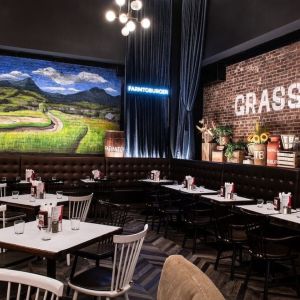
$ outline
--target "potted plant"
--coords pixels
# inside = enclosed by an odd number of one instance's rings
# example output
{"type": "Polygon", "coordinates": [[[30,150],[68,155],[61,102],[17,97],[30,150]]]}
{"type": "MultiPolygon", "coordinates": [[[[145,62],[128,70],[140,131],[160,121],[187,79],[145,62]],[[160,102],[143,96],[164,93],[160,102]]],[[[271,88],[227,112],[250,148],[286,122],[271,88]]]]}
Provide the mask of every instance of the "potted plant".
{"type": "Polygon", "coordinates": [[[230,142],[230,138],[231,138],[233,133],[233,129],[232,126],[228,125],[217,125],[219,126],[215,126],[215,129],[214,127],[213,132],[216,137],[216,139],[219,145],[223,146],[228,144],[230,142]]]}
{"type": "Polygon", "coordinates": [[[259,121],[256,121],[255,129],[253,133],[248,136],[249,148],[253,149],[249,152],[253,152],[254,160],[254,164],[257,165],[266,165],[266,144],[269,138],[269,133],[264,126],[261,125],[259,121]]]}
{"type": "Polygon", "coordinates": [[[227,159],[227,162],[236,163],[242,163],[245,155],[246,145],[246,143],[242,141],[237,141],[239,142],[232,142],[226,145],[225,155],[227,159]]]}

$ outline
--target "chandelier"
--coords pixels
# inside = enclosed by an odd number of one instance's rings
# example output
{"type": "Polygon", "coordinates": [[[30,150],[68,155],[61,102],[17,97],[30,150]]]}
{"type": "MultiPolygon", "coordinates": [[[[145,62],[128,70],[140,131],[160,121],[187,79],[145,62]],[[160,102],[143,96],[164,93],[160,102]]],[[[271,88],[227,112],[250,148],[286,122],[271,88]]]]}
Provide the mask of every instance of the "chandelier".
{"type": "Polygon", "coordinates": [[[127,37],[130,33],[135,31],[137,23],[140,23],[142,28],[147,29],[150,27],[150,20],[147,18],[143,18],[141,21],[139,18],[139,13],[141,10],[143,6],[143,4],[141,0],[115,0],[116,3],[119,7],[118,15],[112,10],[107,11],[105,16],[106,16],[107,21],[112,22],[117,19],[118,19],[121,24],[125,24],[121,31],[122,35],[127,37]]]}

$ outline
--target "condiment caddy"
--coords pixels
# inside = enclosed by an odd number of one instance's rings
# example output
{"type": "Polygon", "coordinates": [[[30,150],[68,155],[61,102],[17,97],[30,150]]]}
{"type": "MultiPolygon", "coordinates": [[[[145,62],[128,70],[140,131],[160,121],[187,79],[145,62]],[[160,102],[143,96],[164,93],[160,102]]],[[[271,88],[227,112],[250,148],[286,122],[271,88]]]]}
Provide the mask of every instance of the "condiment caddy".
{"type": "Polygon", "coordinates": [[[185,176],[183,183],[183,188],[188,188],[186,189],[191,190],[195,188],[195,178],[189,175],[185,176]]]}
{"type": "Polygon", "coordinates": [[[48,240],[51,238],[50,233],[56,233],[60,231],[62,231],[62,221],[63,205],[57,206],[56,207],[56,203],[50,203],[48,206],[46,202],[45,204],[41,205],[40,210],[38,214],[38,228],[44,230],[44,234],[42,238],[44,240],[48,240]]]}
{"type": "Polygon", "coordinates": [[[220,191],[220,196],[225,198],[226,199],[230,200],[234,200],[235,190],[235,185],[232,181],[232,183],[228,182],[226,182],[225,181],[224,186],[221,186],[220,191]]]}
{"type": "Polygon", "coordinates": [[[291,214],[292,210],[292,196],[290,192],[288,193],[281,192],[283,193],[279,193],[279,196],[274,198],[273,204],[274,206],[274,210],[278,211],[283,214],[291,214]]]}

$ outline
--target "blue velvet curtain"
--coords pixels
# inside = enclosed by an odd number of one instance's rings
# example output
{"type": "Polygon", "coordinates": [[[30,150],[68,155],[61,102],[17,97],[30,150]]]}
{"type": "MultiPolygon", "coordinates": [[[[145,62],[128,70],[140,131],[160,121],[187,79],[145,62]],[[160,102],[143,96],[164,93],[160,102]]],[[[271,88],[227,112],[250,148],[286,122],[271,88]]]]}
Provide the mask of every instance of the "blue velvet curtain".
{"type": "Polygon", "coordinates": [[[204,47],[204,38],[207,4],[207,0],[182,0],[182,16],[181,39],[181,51],[180,74],[180,86],[178,110],[178,114],[177,129],[175,134],[176,140],[172,149],[172,156],[177,158],[186,159],[194,159],[195,153],[195,126],[193,118],[193,110],[195,101],[199,93],[201,66],[204,47]]]}
{"type": "MultiPolygon", "coordinates": [[[[129,35],[128,39],[126,65],[126,73],[125,90],[128,84],[135,85],[161,87],[170,87],[170,64],[171,42],[171,16],[172,0],[144,0],[143,12],[151,21],[151,27],[147,30],[137,28],[136,32],[129,35]]],[[[124,114],[124,124],[126,135],[126,156],[131,157],[167,157],[169,153],[169,96],[156,96],[144,94],[131,94],[125,91],[124,114]]]]}

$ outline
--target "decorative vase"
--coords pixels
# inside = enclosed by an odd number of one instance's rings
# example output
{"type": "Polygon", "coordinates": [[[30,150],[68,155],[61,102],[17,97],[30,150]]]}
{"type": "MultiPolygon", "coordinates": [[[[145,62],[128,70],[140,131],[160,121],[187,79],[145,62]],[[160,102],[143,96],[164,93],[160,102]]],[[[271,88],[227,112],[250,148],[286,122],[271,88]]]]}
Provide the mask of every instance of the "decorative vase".
{"type": "Polygon", "coordinates": [[[220,136],[219,139],[219,145],[224,146],[225,146],[229,143],[230,139],[230,137],[228,136],[220,136]]]}
{"type": "Polygon", "coordinates": [[[277,166],[277,152],[280,148],[280,136],[272,136],[271,138],[270,136],[270,141],[268,142],[267,149],[267,165],[270,166],[277,166]]]}
{"type": "Polygon", "coordinates": [[[255,144],[253,147],[254,161],[254,165],[266,165],[266,144],[255,144]]]}

